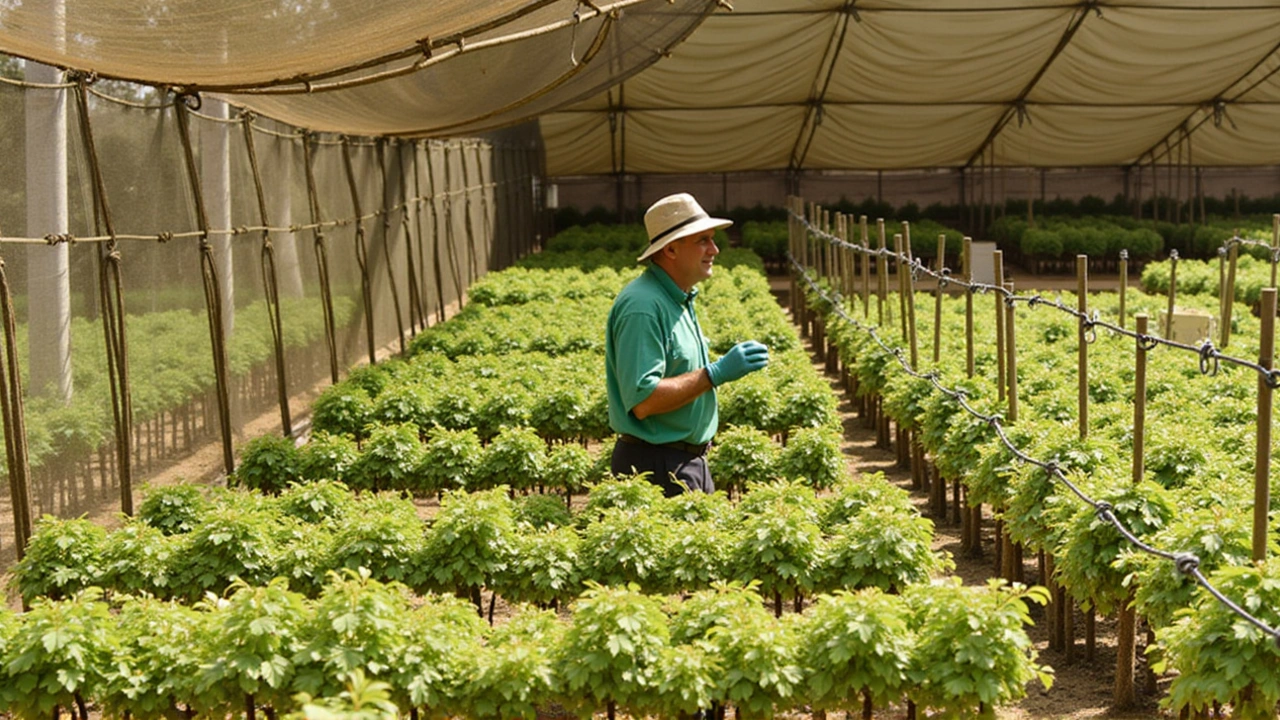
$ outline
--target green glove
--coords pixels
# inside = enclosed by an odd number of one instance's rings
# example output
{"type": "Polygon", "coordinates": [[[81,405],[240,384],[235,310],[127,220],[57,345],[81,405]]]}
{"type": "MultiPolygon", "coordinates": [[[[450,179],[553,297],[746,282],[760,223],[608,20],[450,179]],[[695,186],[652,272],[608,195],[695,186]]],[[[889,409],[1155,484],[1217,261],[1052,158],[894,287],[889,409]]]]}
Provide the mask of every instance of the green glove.
{"type": "Polygon", "coordinates": [[[718,386],[741,378],[750,373],[764,368],[768,363],[768,348],[763,344],[753,340],[738,343],[719,359],[707,366],[708,375],[713,386],[718,386]]]}

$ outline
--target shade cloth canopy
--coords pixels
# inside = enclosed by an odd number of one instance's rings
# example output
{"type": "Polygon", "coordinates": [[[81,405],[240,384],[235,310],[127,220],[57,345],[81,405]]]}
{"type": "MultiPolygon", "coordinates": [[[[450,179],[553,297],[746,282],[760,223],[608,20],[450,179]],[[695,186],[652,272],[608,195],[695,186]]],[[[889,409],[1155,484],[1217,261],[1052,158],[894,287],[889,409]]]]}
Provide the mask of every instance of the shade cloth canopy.
{"type": "Polygon", "coordinates": [[[990,0],[736,0],[734,12],[716,12],[669,57],[607,92],[542,118],[550,175],[848,169],[869,170],[991,165],[1033,167],[1112,166],[1154,162],[1233,166],[1280,164],[1280,6],[1262,1],[1127,0],[1120,2],[990,0]]]}

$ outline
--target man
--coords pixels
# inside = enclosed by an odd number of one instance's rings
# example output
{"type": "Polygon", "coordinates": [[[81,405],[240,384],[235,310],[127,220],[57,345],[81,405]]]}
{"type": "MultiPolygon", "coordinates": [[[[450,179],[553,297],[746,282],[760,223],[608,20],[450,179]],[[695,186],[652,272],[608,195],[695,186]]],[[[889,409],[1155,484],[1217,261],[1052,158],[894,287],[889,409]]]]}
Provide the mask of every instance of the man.
{"type": "Polygon", "coordinates": [[[714,241],[715,231],[733,224],[730,220],[709,217],[692,196],[681,192],[653,203],[644,216],[650,244],[637,261],[650,263],[643,274],[620,291],[609,313],[606,338],[606,373],[610,426],[619,434],[610,469],[621,476],[646,471],[668,498],[687,490],[713,492],[715,488],[706,466],[706,451],[719,423],[714,388],[767,366],[768,348],[755,340],[740,343],[714,363],[709,361],[706,339],[701,330],[695,308],[696,284],[710,276],[719,250],[714,241]]]}

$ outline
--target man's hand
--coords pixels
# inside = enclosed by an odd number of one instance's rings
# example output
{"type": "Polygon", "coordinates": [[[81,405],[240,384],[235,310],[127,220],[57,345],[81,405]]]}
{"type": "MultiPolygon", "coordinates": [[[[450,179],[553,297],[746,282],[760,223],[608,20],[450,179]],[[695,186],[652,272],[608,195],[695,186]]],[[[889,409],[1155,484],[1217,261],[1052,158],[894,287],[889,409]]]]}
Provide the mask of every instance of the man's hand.
{"type": "Polygon", "coordinates": [[[708,375],[713,385],[718,386],[741,378],[750,373],[764,368],[768,363],[768,347],[754,339],[737,344],[718,360],[707,366],[708,375]]]}

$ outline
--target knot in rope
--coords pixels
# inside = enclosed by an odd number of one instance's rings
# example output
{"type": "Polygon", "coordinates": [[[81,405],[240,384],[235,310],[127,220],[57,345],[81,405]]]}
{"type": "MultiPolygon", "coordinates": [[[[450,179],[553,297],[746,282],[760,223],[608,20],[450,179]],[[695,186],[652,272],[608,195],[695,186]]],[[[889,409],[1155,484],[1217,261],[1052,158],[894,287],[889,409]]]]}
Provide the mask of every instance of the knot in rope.
{"type": "Polygon", "coordinates": [[[1200,565],[1200,560],[1198,556],[1192,553],[1186,552],[1175,554],[1174,560],[1175,566],[1178,571],[1185,575],[1190,575],[1198,569],[1200,565]]]}
{"type": "Polygon", "coordinates": [[[247,108],[242,108],[239,112],[240,119],[245,122],[251,122],[257,118],[257,113],[247,108]]]}
{"type": "Polygon", "coordinates": [[[1265,380],[1269,388],[1274,389],[1280,387],[1280,370],[1274,369],[1266,371],[1265,380]]]}
{"type": "Polygon", "coordinates": [[[1106,501],[1097,501],[1095,504],[1096,515],[1101,519],[1109,521],[1115,517],[1112,513],[1113,509],[1112,504],[1106,501]]]}
{"type": "Polygon", "coordinates": [[[174,235],[173,232],[166,231],[158,233],[157,238],[158,242],[162,244],[167,243],[173,239],[174,235]]]}
{"type": "Polygon", "coordinates": [[[1033,309],[1040,303],[1044,302],[1042,296],[1038,295],[1033,295],[1027,300],[1028,304],[1028,307],[1033,309]]]}
{"type": "Polygon", "coordinates": [[[418,45],[423,55],[424,59],[430,59],[432,56],[432,48],[429,36],[423,38],[418,41],[418,45]]]}
{"type": "Polygon", "coordinates": [[[1128,260],[1129,258],[1128,249],[1121,249],[1119,254],[1120,260],[1128,260]]]}
{"type": "Polygon", "coordinates": [[[231,229],[232,235],[238,235],[245,234],[250,230],[245,226],[236,226],[231,229]]]}
{"type": "Polygon", "coordinates": [[[1084,332],[1084,339],[1087,344],[1092,344],[1097,340],[1096,325],[1099,321],[1098,311],[1095,310],[1092,316],[1085,314],[1081,316],[1081,326],[1084,332]]]}
{"type": "Polygon", "coordinates": [[[1051,460],[1043,463],[1043,468],[1049,475],[1056,475],[1061,473],[1060,467],[1056,461],[1051,460]]]}
{"type": "Polygon", "coordinates": [[[990,426],[994,428],[998,428],[1002,420],[1002,416],[998,414],[993,414],[985,418],[985,422],[990,426]]]}
{"type": "Polygon", "coordinates": [[[105,254],[108,261],[114,264],[119,264],[122,259],[120,252],[118,249],[113,248],[105,254]]]}
{"type": "Polygon", "coordinates": [[[1225,257],[1227,254],[1227,246],[1225,243],[1222,247],[1218,248],[1217,253],[1218,257],[1225,257]]]}
{"type": "Polygon", "coordinates": [[[1179,255],[1177,249],[1172,249],[1169,254],[1169,258],[1171,261],[1175,261],[1179,259],[1179,255]]]}
{"type": "Polygon", "coordinates": [[[202,98],[198,93],[175,90],[177,101],[182,103],[186,108],[192,111],[197,111],[201,109],[202,105],[202,98]]]}
{"type": "Polygon", "coordinates": [[[76,243],[76,239],[71,233],[55,233],[45,235],[44,239],[47,245],[53,246],[64,243],[70,245],[76,243]]]}
{"type": "Polygon", "coordinates": [[[1006,306],[1010,308],[1014,307],[1015,304],[1018,299],[1016,295],[1010,294],[1005,294],[1003,300],[1006,306]]]}
{"type": "Polygon", "coordinates": [[[1136,337],[1139,350],[1148,351],[1155,349],[1159,344],[1158,339],[1150,335],[1138,334],[1136,337]]]}
{"type": "Polygon", "coordinates": [[[1218,373],[1220,365],[1218,353],[1211,340],[1206,340],[1199,349],[1199,366],[1202,374],[1215,377],[1218,373]]]}

